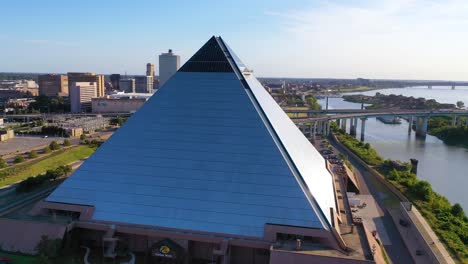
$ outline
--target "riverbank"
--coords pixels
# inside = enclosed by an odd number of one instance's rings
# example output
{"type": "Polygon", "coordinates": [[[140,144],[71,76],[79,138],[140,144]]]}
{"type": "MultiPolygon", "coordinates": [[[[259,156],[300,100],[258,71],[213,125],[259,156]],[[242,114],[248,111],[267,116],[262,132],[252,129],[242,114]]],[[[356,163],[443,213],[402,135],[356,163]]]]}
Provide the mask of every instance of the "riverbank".
{"type": "Polygon", "coordinates": [[[335,128],[334,133],[339,141],[353,153],[366,163],[370,165],[374,168],[390,183],[395,187],[409,200],[415,205],[445,246],[458,262],[463,263],[468,263],[468,235],[465,230],[468,230],[468,219],[459,204],[451,205],[446,198],[432,190],[431,185],[426,181],[419,180],[414,173],[411,172],[411,166],[407,163],[401,163],[383,159],[372,147],[361,143],[353,137],[345,134],[335,128]],[[373,153],[369,163],[368,153],[373,153]]]}
{"type": "Polygon", "coordinates": [[[368,86],[359,86],[357,87],[341,87],[335,90],[332,89],[332,91],[335,91],[339,93],[347,93],[358,92],[362,92],[375,90],[386,89],[382,87],[368,86]]]}
{"type": "MultiPolygon", "coordinates": [[[[452,120],[451,117],[436,117],[434,118],[430,118],[428,124],[428,134],[435,136],[440,139],[446,144],[456,146],[460,146],[468,149],[468,126],[452,126],[451,124],[452,120]]],[[[460,124],[466,124],[466,120],[468,117],[460,117],[460,124]]]]}
{"type": "Polygon", "coordinates": [[[343,98],[346,101],[356,103],[361,103],[370,104],[365,109],[454,109],[457,107],[453,104],[440,103],[433,99],[429,99],[410,97],[399,95],[392,94],[386,95],[377,92],[375,96],[363,95],[362,94],[344,95],[343,98]]]}

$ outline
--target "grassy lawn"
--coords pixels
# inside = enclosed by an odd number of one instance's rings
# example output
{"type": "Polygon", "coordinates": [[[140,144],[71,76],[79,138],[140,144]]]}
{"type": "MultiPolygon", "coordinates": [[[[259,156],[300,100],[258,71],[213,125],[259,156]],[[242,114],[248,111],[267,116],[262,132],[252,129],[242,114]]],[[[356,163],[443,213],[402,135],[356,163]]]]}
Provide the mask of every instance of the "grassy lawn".
{"type": "Polygon", "coordinates": [[[11,263],[14,264],[36,264],[37,262],[37,261],[36,257],[32,256],[15,254],[10,253],[0,252],[0,257],[7,257],[11,259],[11,263]]]}
{"type": "Polygon", "coordinates": [[[27,162],[22,163],[11,167],[0,170],[0,187],[14,183],[35,175],[41,174],[50,169],[53,169],[61,165],[66,165],[74,162],[81,159],[89,157],[96,149],[85,146],[78,146],[65,150],[59,150],[55,152],[49,156],[35,160],[27,162]]]}

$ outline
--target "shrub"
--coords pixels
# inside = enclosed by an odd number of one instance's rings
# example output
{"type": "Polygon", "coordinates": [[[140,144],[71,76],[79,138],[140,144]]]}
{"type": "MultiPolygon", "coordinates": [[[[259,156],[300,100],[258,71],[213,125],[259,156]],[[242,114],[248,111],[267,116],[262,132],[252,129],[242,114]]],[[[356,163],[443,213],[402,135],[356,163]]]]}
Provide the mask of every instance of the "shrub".
{"type": "Polygon", "coordinates": [[[5,168],[9,165],[3,160],[4,159],[0,157],[0,169],[5,168]]]}
{"type": "Polygon", "coordinates": [[[412,192],[420,199],[426,201],[430,201],[432,197],[432,187],[430,183],[426,181],[422,180],[423,181],[417,181],[413,186],[412,192]]]}
{"type": "Polygon", "coordinates": [[[393,169],[388,173],[387,177],[388,179],[394,181],[398,181],[400,180],[400,176],[399,172],[395,169],[393,169]]]}
{"type": "Polygon", "coordinates": [[[383,158],[379,156],[379,154],[367,143],[363,143],[358,140],[352,136],[344,133],[336,134],[338,140],[349,149],[365,162],[370,165],[379,165],[383,162],[383,158]]]}
{"type": "Polygon", "coordinates": [[[55,141],[52,141],[49,146],[51,150],[56,150],[60,149],[60,145],[55,141]]]}
{"type": "Polygon", "coordinates": [[[52,151],[50,147],[48,146],[46,146],[43,150],[44,153],[50,153],[52,151]]]}
{"type": "Polygon", "coordinates": [[[63,143],[64,146],[70,146],[71,144],[70,140],[66,139],[65,139],[63,143]]]}
{"type": "Polygon", "coordinates": [[[16,164],[23,162],[25,160],[23,156],[21,155],[17,155],[16,157],[15,155],[14,162],[16,164]]]}
{"type": "Polygon", "coordinates": [[[64,176],[70,173],[71,173],[72,169],[71,166],[67,165],[63,165],[51,170],[48,170],[45,174],[34,176],[36,177],[29,177],[25,180],[19,183],[17,190],[19,192],[27,192],[31,191],[35,188],[49,181],[53,181],[60,177],[64,176]]]}
{"type": "Polygon", "coordinates": [[[80,140],[85,140],[86,139],[86,135],[82,134],[81,136],[80,134],[80,140]]]}
{"type": "Polygon", "coordinates": [[[29,152],[28,157],[31,159],[39,157],[38,156],[37,152],[35,150],[31,150],[33,151],[29,152]]]}

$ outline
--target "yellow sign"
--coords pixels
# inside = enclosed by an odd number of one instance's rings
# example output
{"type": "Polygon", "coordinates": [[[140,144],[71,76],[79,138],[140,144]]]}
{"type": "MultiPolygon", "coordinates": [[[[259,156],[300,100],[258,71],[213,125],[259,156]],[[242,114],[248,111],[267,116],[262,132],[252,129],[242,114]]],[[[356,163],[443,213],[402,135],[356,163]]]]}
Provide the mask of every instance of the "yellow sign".
{"type": "Polygon", "coordinates": [[[171,250],[168,246],[164,245],[162,246],[161,246],[159,250],[160,250],[160,253],[164,254],[168,254],[172,251],[171,250]]]}

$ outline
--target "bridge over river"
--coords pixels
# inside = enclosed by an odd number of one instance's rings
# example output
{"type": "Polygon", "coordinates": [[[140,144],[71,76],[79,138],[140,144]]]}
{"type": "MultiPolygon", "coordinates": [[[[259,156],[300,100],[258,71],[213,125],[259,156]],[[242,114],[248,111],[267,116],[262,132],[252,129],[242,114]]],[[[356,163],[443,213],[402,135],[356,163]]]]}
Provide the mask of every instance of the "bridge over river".
{"type": "MultiPolygon", "coordinates": [[[[331,110],[286,110],[287,113],[292,114],[293,121],[305,132],[309,128],[311,137],[317,134],[329,135],[330,129],[330,121],[336,121],[340,128],[347,132],[347,124],[349,119],[349,133],[355,136],[359,118],[361,121],[361,141],[364,141],[366,119],[376,117],[406,117],[409,121],[408,133],[411,133],[413,124],[416,125],[416,136],[425,137],[427,133],[427,126],[429,117],[446,116],[452,117],[452,126],[461,125],[461,116],[468,116],[468,110],[451,109],[431,110],[403,110],[399,109],[393,110],[389,110],[381,109],[377,110],[355,109],[335,109],[331,110]],[[308,117],[298,117],[305,114],[308,117]]],[[[464,125],[468,126],[468,117],[464,125]]]]}

